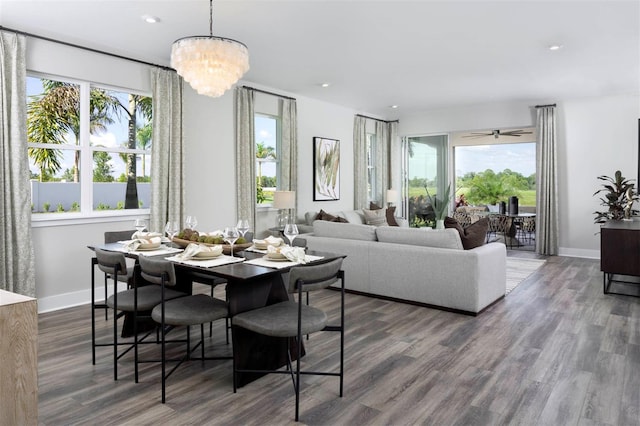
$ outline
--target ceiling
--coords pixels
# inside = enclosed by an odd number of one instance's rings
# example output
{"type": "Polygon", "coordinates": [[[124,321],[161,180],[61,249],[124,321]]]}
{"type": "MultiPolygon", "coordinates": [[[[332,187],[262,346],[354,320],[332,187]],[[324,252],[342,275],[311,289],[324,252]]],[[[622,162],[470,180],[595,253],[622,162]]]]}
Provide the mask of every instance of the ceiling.
{"type": "MultiPolygon", "coordinates": [[[[248,82],[353,108],[359,111],[389,119],[429,109],[513,101],[545,102],[586,97],[640,92],[640,4],[637,0],[615,1],[540,0],[462,1],[427,0],[401,1],[237,0],[229,1],[215,0],[214,5],[214,35],[236,39],[246,44],[250,52],[250,69],[243,79],[248,82]],[[563,46],[552,52],[548,47],[555,43],[563,46]],[[326,82],[331,83],[326,89],[319,85],[326,82]]],[[[176,39],[187,36],[209,34],[208,1],[168,0],[153,1],[109,0],[56,1],[0,0],[0,26],[27,32],[163,65],[169,65],[171,44],[176,39]],[[141,15],[152,15],[161,19],[158,24],[146,24],[141,15]]]]}

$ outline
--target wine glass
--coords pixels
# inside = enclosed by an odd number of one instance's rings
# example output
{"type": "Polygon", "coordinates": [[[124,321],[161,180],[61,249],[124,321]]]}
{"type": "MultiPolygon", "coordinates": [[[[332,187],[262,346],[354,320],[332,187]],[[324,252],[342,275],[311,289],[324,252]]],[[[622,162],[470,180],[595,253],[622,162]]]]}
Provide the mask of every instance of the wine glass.
{"type": "Polygon", "coordinates": [[[136,228],[138,232],[142,232],[146,227],[146,221],[143,219],[136,219],[134,223],[134,227],[136,228]]]}
{"type": "Polygon", "coordinates": [[[236,226],[238,230],[238,231],[242,236],[244,239],[246,232],[250,229],[248,220],[246,219],[240,219],[237,224],[236,226]]]}
{"type": "Polygon", "coordinates": [[[186,227],[192,230],[194,230],[196,227],[198,222],[196,216],[187,216],[185,223],[186,227]]]}
{"type": "Polygon", "coordinates": [[[172,241],[175,235],[178,231],[178,227],[177,222],[173,221],[168,221],[165,226],[165,231],[167,234],[168,238],[172,241]]]}
{"type": "Polygon", "coordinates": [[[230,245],[230,253],[231,257],[234,257],[233,246],[236,241],[239,237],[239,233],[237,228],[235,227],[225,227],[223,236],[226,242],[227,241],[230,245]]]}
{"type": "Polygon", "coordinates": [[[284,232],[283,232],[285,236],[289,241],[290,246],[292,246],[294,240],[299,233],[298,229],[296,224],[289,223],[285,225],[284,232]]]}

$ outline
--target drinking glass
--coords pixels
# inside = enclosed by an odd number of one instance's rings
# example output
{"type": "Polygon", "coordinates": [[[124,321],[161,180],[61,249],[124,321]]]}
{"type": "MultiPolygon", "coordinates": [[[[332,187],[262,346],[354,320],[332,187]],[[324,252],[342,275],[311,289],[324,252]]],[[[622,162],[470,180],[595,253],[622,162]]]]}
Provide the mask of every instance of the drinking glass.
{"type": "Polygon", "coordinates": [[[168,221],[165,226],[165,232],[166,232],[169,239],[172,240],[177,232],[178,232],[178,227],[177,222],[173,221],[168,221]]]}
{"type": "Polygon", "coordinates": [[[223,236],[226,242],[227,241],[230,245],[230,253],[231,257],[235,257],[234,256],[233,248],[234,244],[239,237],[239,233],[237,228],[235,227],[225,227],[223,236]]]}
{"type": "Polygon", "coordinates": [[[294,240],[299,233],[298,229],[296,224],[292,224],[290,223],[285,225],[284,232],[283,232],[285,236],[289,241],[289,245],[292,246],[294,240]]]}
{"type": "Polygon", "coordinates": [[[143,219],[136,219],[134,223],[134,227],[136,228],[138,232],[142,232],[146,227],[146,221],[143,219]]]}
{"type": "Polygon", "coordinates": [[[239,232],[242,236],[244,239],[246,232],[250,229],[248,220],[246,219],[240,219],[237,224],[236,226],[239,232]]]}
{"type": "Polygon", "coordinates": [[[187,216],[185,223],[186,227],[192,230],[194,230],[196,227],[198,222],[196,216],[187,216]]]}

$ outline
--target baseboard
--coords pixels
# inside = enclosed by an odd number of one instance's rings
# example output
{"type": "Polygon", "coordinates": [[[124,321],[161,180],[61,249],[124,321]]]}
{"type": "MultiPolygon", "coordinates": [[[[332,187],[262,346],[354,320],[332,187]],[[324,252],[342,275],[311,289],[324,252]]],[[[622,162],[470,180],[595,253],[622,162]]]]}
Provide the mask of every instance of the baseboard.
{"type": "MultiPolygon", "coordinates": [[[[47,297],[38,298],[38,313],[44,313],[91,303],[91,289],[81,290],[81,291],[65,293],[47,297]]],[[[100,301],[104,301],[104,286],[96,287],[96,300],[100,301]]],[[[107,289],[109,295],[112,294],[113,285],[108,285],[107,289]]]]}
{"type": "Polygon", "coordinates": [[[598,250],[579,249],[573,248],[569,248],[559,247],[558,255],[566,257],[572,257],[594,259],[600,259],[600,251],[598,250]]]}

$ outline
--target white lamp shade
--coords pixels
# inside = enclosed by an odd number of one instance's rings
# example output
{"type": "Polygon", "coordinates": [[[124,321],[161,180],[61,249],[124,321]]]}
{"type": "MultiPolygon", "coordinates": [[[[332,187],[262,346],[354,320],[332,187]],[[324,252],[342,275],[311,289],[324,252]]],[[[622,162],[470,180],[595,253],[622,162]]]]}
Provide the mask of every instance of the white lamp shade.
{"type": "Polygon", "coordinates": [[[394,202],[397,200],[398,194],[396,190],[394,189],[388,189],[386,193],[386,196],[387,202],[394,202]]]}
{"type": "Polygon", "coordinates": [[[291,209],[295,208],[295,191],[274,191],[274,198],[273,207],[279,209],[291,209]]]}

